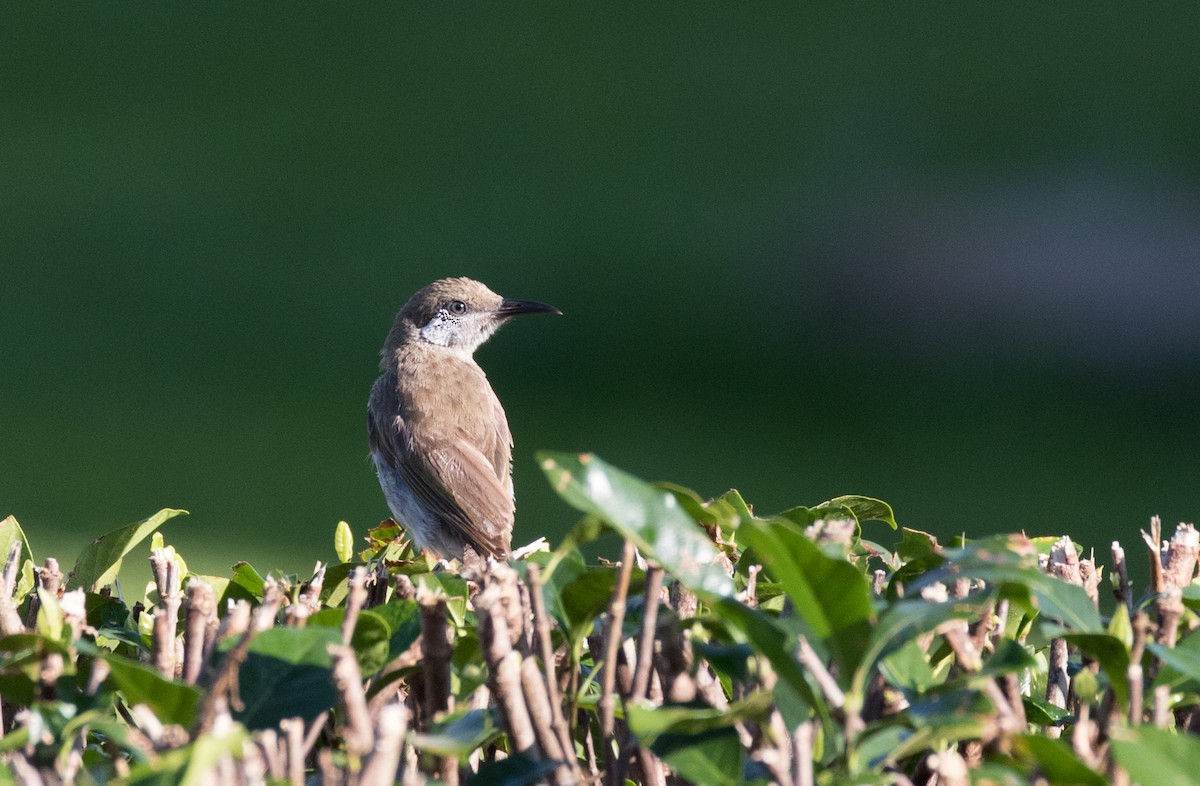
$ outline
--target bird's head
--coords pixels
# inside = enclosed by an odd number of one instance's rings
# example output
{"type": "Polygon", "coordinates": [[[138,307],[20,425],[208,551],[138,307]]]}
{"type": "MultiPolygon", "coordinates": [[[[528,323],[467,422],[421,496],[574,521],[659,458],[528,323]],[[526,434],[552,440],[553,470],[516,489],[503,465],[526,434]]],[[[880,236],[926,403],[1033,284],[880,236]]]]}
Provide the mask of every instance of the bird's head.
{"type": "Polygon", "coordinates": [[[397,319],[397,328],[403,323],[408,340],[415,340],[450,349],[469,356],[493,334],[511,316],[530,313],[545,313],[562,314],[558,308],[539,302],[503,298],[478,281],[467,278],[449,278],[436,281],[416,292],[402,308],[397,319]]]}

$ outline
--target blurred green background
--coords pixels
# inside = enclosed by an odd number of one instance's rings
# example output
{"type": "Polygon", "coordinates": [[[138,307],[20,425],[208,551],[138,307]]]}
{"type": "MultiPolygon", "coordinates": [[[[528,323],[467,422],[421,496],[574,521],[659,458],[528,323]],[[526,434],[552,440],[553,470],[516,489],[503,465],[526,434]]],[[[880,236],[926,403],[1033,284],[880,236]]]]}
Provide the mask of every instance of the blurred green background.
{"type": "Polygon", "coordinates": [[[645,478],[677,481],[712,496],[734,485],[764,513],[851,492],[888,499],[902,523],[941,534],[1069,533],[1106,555],[1112,537],[1132,546],[1152,513],[1172,524],[1200,513],[1200,361],[1200,60],[1196,56],[1197,6],[881,4],[662,5],[162,4],[8,4],[0,22],[0,515],[16,514],[38,552],[71,562],[88,538],[171,505],[193,511],[165,531],[197,570],[223,573],[235,558],[296,572],[332,555],[333,524],[346,518],[359,536],[387,513],[367,458],[363,407],[393,312],[421,285],[448,274],[478,277],[506,296],[551,301],[567,316],[513,323],[480,353],[515,432],[519,543],[560,534],[577,518],[549,489],[532,459],[535,449],[590,450],[645,478]]]}

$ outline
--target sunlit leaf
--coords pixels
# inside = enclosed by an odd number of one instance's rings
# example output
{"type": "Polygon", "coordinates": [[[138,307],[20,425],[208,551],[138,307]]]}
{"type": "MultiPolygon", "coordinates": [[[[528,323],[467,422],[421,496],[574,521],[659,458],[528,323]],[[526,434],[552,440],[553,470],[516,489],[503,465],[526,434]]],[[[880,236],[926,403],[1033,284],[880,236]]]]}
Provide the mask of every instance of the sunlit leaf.
{"type": "Polygon", "coordinates": [[[591,454],[576,455],[543,451],[538,454],[539,463],[555,489],[564,500],[581,511],[598,516],[635,544],[645,556],[656,561],[669,573],[694,592],[710,597],[730,597],[734,591],[733,579],[717,564],[718,554],[716,547],[699,526],[690,517],[674,496],[609,465],[591,454]]]}
{"type": "Polygon", "coordinates": [[[994,537],[972,543],[963,548],[947,552],[947,560],[943,565],[920,576],[912,585],[912,589],[919,589],[938,580],[948,584],[962,578],[978,579],[1001,587],[1002,592],[1032,598],[1041,614],[1059,622],[1073,632],[1105,632],[1098,611],[1082,587],[1071,584],[1042,572],[1037,567],[1037,552],[1028,538],[1020,535],[994,537]]]}
{"type": "Polygon", "coordinates": [[[88,592],[95,592],[115,579],[119,572],[124,556],[168,520],[177,516],[186,515],[187,510],[163,509],[147,519],[113,531],[94,540],[85,548],[68,577],[66,583],[68,589],[81,588],[88,592]]]}
{"type": "MultiPolygon", "coordinates": [[[[964,619],[976,615],[981,599],[961,600],[938,603],[917,599],[909,599],[895,602],[883,612],[871,629],[869,640],[850,685],[847,699],[859,707],[864,699],[871,668],[876,662],[887,657],[921,634],[933,630],[939,625],[951,619],[964,619]]],[[[918,675],[909,675],[917,680],[923,679],[918,675]]]]}
{"type": "Polygon", "coordinates": [[[336,527],[334,537],[334,546],[335,552],[342,563],[350,562],[354,556],[354,540],[352,532],[349,525],[346,521],[339,521],[336,527]]]}
{"type": "MultiPolygon", "coordinates": [[[[238,587],[256,601],[261,601],[265,591],[265,580],[249,562],[239,561],[233,567],[233,572],[229,587],[238,587]]],[[[227,587],[227,595],[231,588],[227,587]]]]}
{"type": "Polygon", "coordinates": [[[870,635],[874,610],[869,586],[863,574],[847,560],[828,556],[807,538],[799,525],[784,519],[777,518],[769,521],[756,520],[744,523],[738,531],[741,541],[754,549],[755,556],[782,585],[792,602],[793,609],[807,624],[810,638],[827,643],[844,675],[852,674],[864,652],[870,635]]]}
{"type": "Polygon", "coordinates": [[[745,761],[745,751],[733,725],[740,722],[763,720],[771,706],[771,694],[761,693],[753,695],[722,710],[704,705],[670,705],[657,707],[646,701],[626,707],[626,716],[632,732],[641,744],[648,747],[688,781],[716,786],[742,783],[745,761]]]}
{"type": "MultiPolygon", "coordinates": [[[[29,560],[33,562],[33,555],[25,534],[14,516],[10,515],[0,521],[0,562],[6,560],[13,543],[20,541],[22,545],[21,553],[18,557],[19,561],[29,560]]],[[[0,569],[4,566],[0,564],[0,569]]]]}
{"type": "Polygon", "coordinates": [[[208,733],[201,736],[190,746],[190,753],[180,781],[180,786],[196,786],[213,782],[214,769],[226,757],[240,758],[248,737],[245,730],[238,726],[233,726],[220,733],[208,733]]]}

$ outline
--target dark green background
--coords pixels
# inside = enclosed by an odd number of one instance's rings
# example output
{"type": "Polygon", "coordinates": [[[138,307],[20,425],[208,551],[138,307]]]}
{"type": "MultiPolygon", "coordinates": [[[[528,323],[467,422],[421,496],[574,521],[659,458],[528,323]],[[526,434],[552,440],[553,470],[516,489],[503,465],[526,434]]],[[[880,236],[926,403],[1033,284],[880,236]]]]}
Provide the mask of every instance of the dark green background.
{"type": "Polygon", "coordinates": [[[46,4],[4,8],[0,28],[0,514],[15,513],[38,552],[70,561],[88,537],[170,505],[193,511],[167,530],[196,569],[220,573],[237,557],[296,572],[332,555],[333,524],[344,517],[359,535],[387,513],[366,457],[363,408],[390,318],[413,290],[441,275],[474,275],[505,295],[555,302],[567,316],[514,323],[478,355],[507,407],[516,441],[517,543],[560,532],[576,518],[549,490],[531,457],[537,447],[592,451],[648,479],[670,479],[713,495],[735,485],[764,512],[854,492],[890,500],[902,523],[940,533],[1068,532],[1104,553],[1113,536],[1135,546],[1137,528],[1158,512],[1171,524],[1200,512],[1197,431],[1200,329],[1200,68],[1195,4],[1156,4],[1117,13],[1105,4],[691,4],[416,6],[409,4],[46,4]]]}

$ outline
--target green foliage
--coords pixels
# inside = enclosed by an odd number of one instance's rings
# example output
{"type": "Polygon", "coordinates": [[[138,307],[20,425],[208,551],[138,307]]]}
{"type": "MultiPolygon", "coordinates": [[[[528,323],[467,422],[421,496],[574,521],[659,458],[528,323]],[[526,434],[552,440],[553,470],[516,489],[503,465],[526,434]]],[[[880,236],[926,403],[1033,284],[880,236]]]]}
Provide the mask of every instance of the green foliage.
{"type": "Polygon", "coordinates": [[[330,646],[340,643],[341,635],[337,630],[317,625],[301,629],[274,628],[262,632],[255,637],[239,672],[239,691],[242,707],[234,716],[249,729],[275,728],[283,719],[297,717],[310,721],[333,704],[336,697],[331,675],[330,646]]]}
{"type": "Polygon", "coordinates": [[[98,782],[199,783],[274,744],[280,761],[297,728],[320,752],[309,759],[374,784],[400,777],[382,751],[409,744],[423,773],[432,780],[457,767],[472,784],[518,784],[563,778],[568,763],[538,753],[551,734],[580,760],[632,777],[633,750],[643,750],[638,766],[664,766],[685,782],[721,786],[778,780],[779,761],[807,767],[818,785],[924,782],[971,750],[974,782],[1101,784],[1120,772],[1144,783],[1189,783],[1200,770],[1200,743],[1189,733],[1147,725],[1154,718],[1187,723],[1200,709],[1200,620],[1194,588],[1183,588],[1174,623],[1150,638],[1148,616],[1161,599],[1103,618],[1082,581],[1063,581],[1039,564],[1051,557],[1078,561],[1080,552],[1053,539],[998,536],[945,548],[927,533],[899,526],[888,504],[856,495],[759,517],[736,490],[708,500],[683,487],[647,484],[589,455],[543,453],[540,461],[554,488],[585,517],[564,542],[471,581],[414,551],[394,521],[369,529],[357,554],[350,525],[339,522],[332,543],[335,560],[306,581],[234,562],[228,576],[194,576],[157,529],[179,511],[167,511],[99,538],[79,560],[62,594],[47,564],[34,587],[30,545],[13,517],[0,522],[0,543],[20,555],[14,595],[0,610],[0,697],[23,714],[6,713],[0,763],[98,782]],[[162,572],[135,608],[107,587],[137,544],[150,536],[162,572]],[[578,548],[608,530],[636,545],[641,567],[588,563],[578,548]],[[1051,696],[1051,641],[1067,647],[1068,701],[1051,696]],[[204,584],[219,612],[190,634],[193,593],[204,584]],[[523,708],[532,727],[561,712],[561,728],[545,725],[519,749],[513,707],[523,708]],[[638,652],[649,636],[655,653],[643,694],[634,695],[638,652]],[[863,526],[899,531],[890,547],[864,537],[863,526]],[[380,720],[389,705],[408,724],[405,736],[380,720]],[[517,688],[499,683],[503,663],[519,663],[517,688]],[[600,737],[606,702],[612,708],[610,737],[600,737]],[[606,663],[608,637],[616,637],[618,663],[606,663]],[[203,661],[178,662],[179,650],[195,650],[203,661]],[[609,670],[615,670],[615,696],[604,693],[609,670]],[[663,593],[648,593],[665,571],[663,593]]]}
{"type": "Polygon", "coordinates": [[[81,588],[93,593],[115,579],[120,569],[124,556],[171,518],[188,514],[185,510],[163,509],[149,518],[111,532],[92,541],[77,561],[67,580],[67,588],[81,588]]]}
{"type": "Polygon", "coordinates": [[[654,559],[670,574],[696,592],[711,596],[729,596],[735,591],[730,577],[714,563],[718,550],[695,524],[674,496],[611,466],[591,454],[575,455],[543,451],[538,454],[539,462],[556,491],[571,505],[586,513],[599,517],[625,537],[633,541],[646,557],[654,559]]]}

